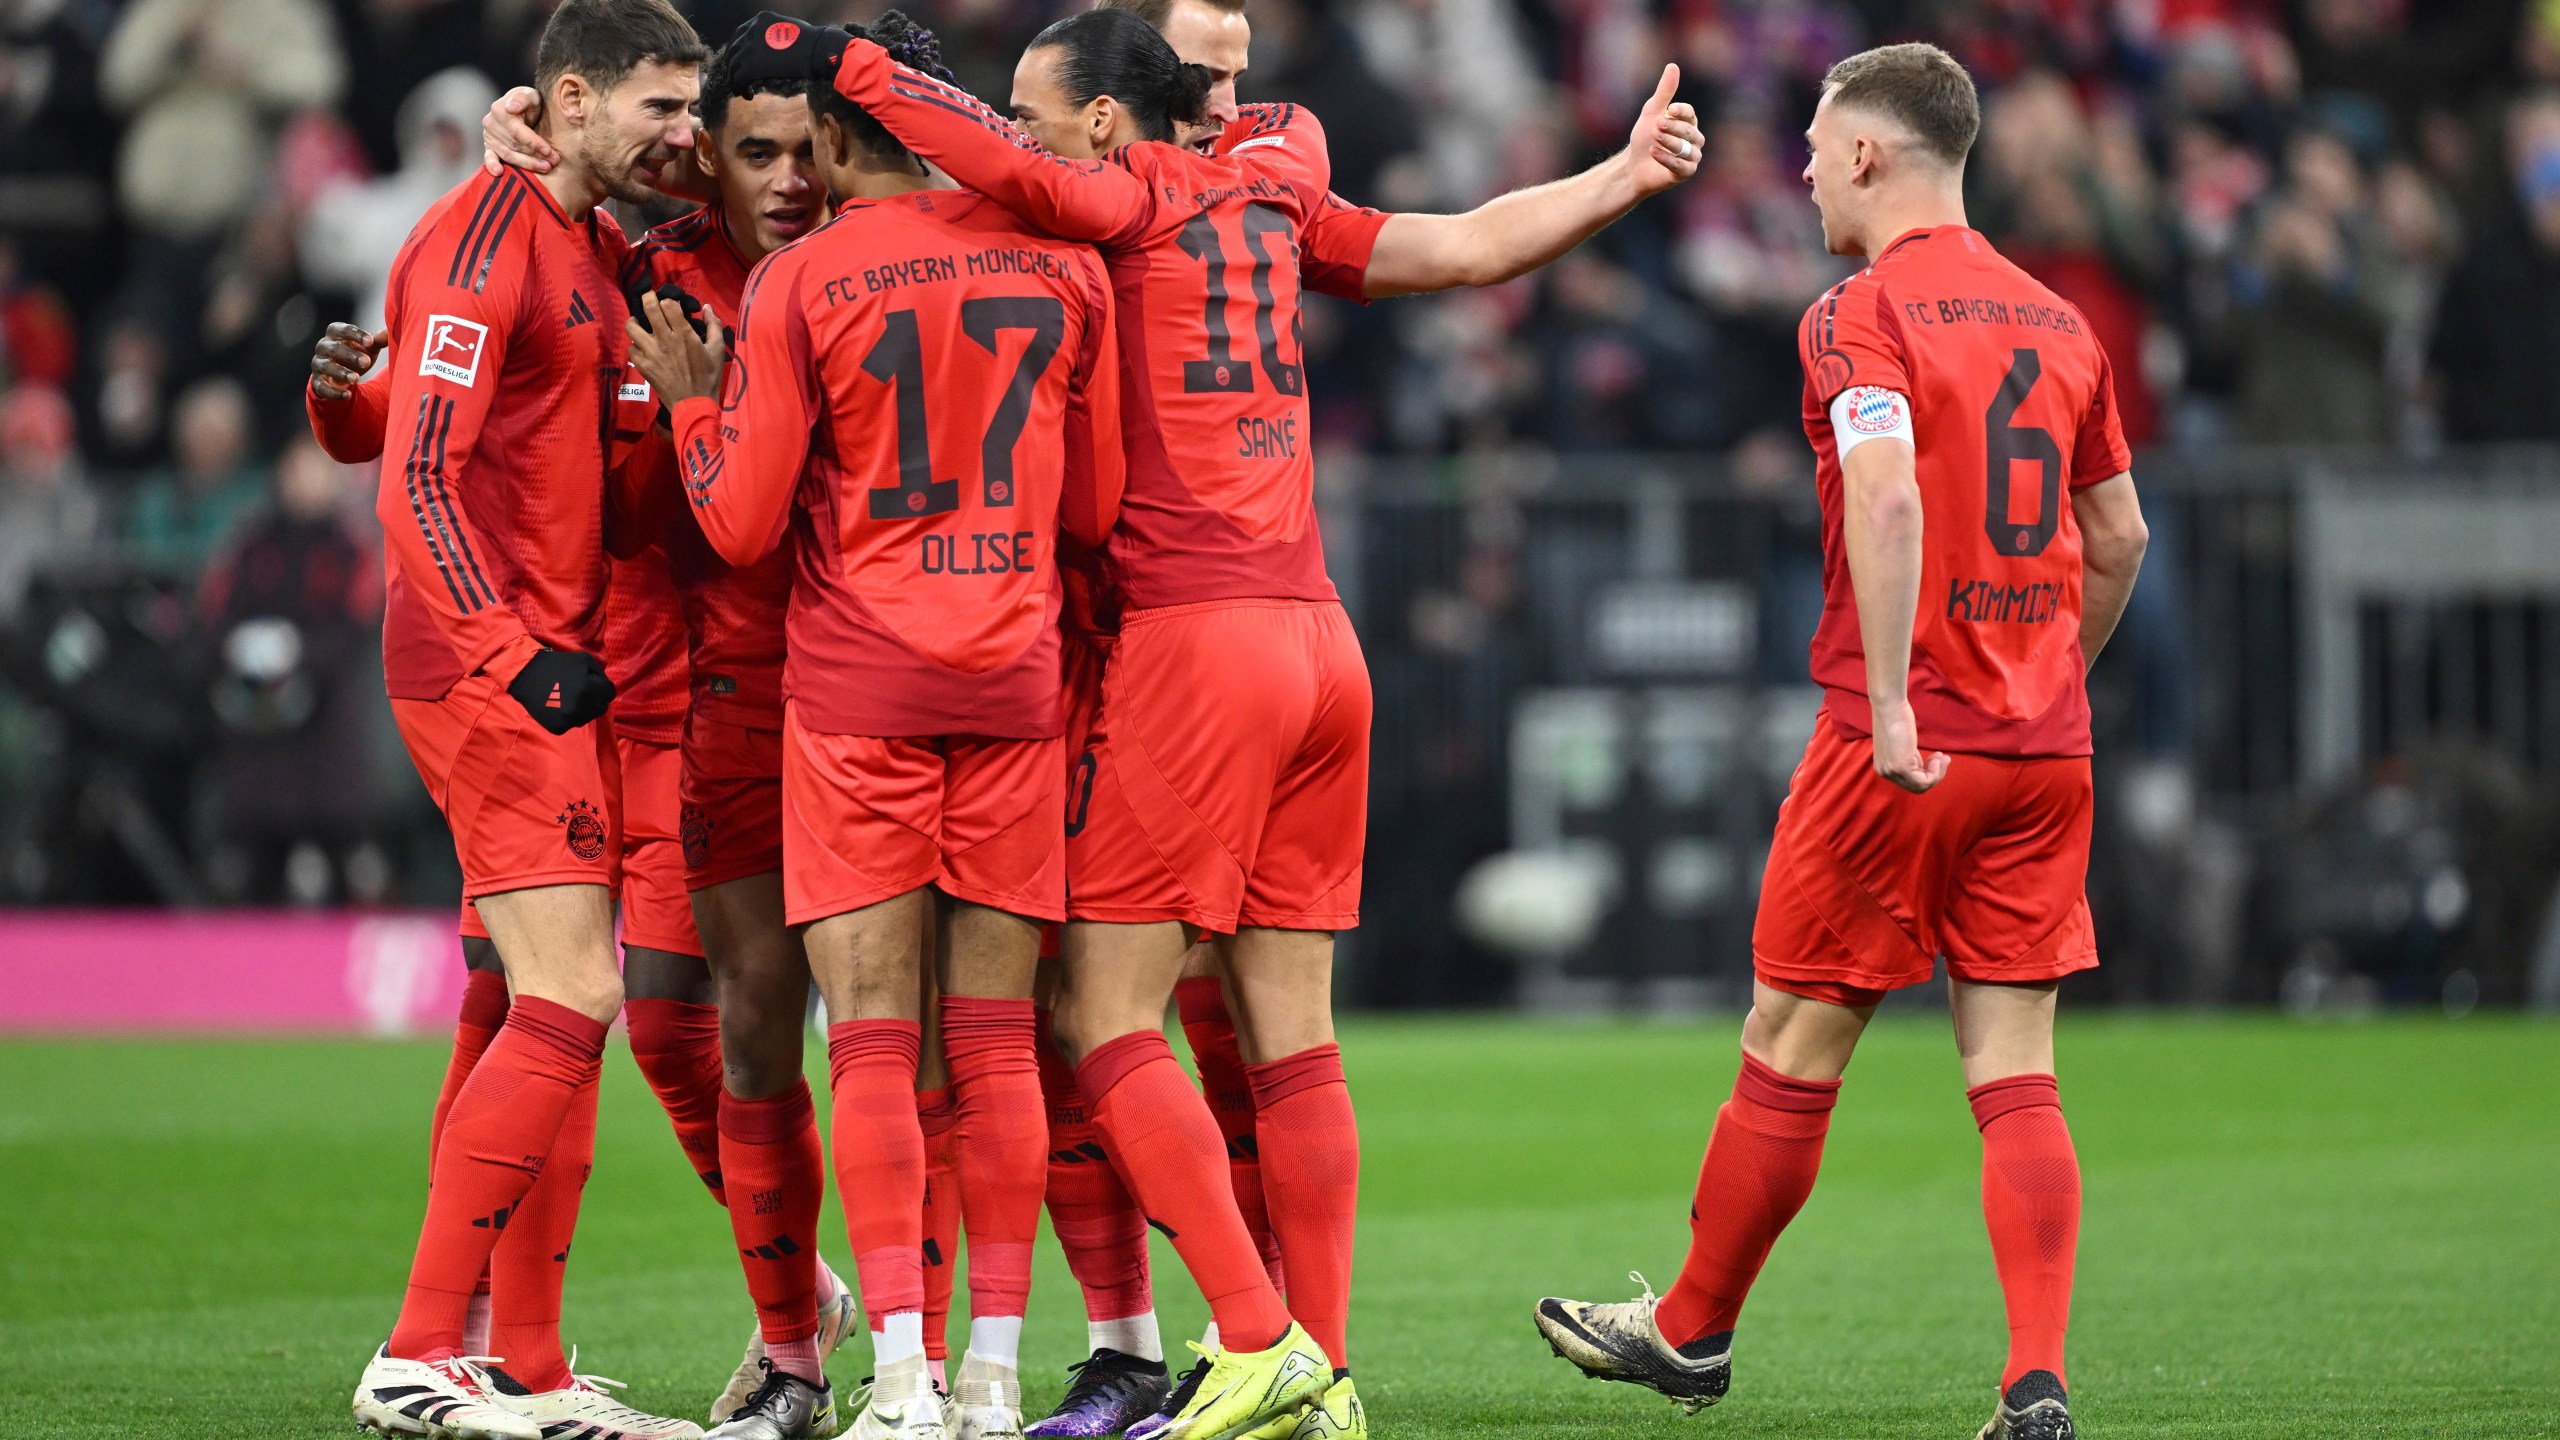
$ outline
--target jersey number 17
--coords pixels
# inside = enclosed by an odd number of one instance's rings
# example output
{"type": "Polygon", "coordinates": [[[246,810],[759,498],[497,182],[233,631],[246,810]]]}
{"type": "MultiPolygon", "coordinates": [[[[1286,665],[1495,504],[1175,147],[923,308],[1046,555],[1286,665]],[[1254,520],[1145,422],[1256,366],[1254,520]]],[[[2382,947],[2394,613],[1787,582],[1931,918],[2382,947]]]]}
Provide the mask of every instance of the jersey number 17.
{"type": "MultiPolygon", "coordinates": [[[[999,352],[998,335],[1005,330],[1028,330],[1032,335],[988,423],[981,444],[982,500],[987,507],[1010,508],[1015,494],[1013,450],[1025,427],[1037,386],[1061,346],[1065,328],[1064,304],[1053,296],[975,298],[963,302],[960,311],[962,332],[991,354],[999,352]]],[[[923,345],[915,310],[889,312],[881,335],[861,363],[866,374],[895,387],[900,484],[869,489],[868,514],[874,520],[901,520],[950,513],[958,508],[958,480],[934,480],[928,419],[923,345]]]]}

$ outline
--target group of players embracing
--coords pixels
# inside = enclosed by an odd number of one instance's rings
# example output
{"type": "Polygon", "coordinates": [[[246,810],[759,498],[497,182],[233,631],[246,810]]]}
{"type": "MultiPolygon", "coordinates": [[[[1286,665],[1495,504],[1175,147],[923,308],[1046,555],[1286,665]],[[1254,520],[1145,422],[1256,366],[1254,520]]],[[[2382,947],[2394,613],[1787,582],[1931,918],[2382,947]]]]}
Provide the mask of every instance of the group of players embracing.
{"type": "Polygon", "coordinates": [[[843,1420],[824,1362],[864,1313],[876,1372],[851,1422],[858,1437],[1164,1436],[1168,1440],[1366,1435],[1345,1344],[1360,1147],[1329,1012],[1334,932],[1357,923],[1372,698],[1363,658],[1324,566],[1314,504],[1300,304],[1310,290],[1359,299],[1515,278],[1695,171],[1702,137],[1668,70],[1622,151],[1590,170],[1456,216],[1381,215],[1333,197],[1322,127],[1300,106],[1236,104],[1249,35],[1241,0],[1118,0],[1045,29],[1020,60],[1007,119],[952,84],[931,34],[895,12],[850,31],[761,14],[712,54],[665,0],[565,0],[541,37],[535,88],[502,98],[488,120],[492,164],[434,205],[398,256],[382,334],[334,327],[315,359],[307,409],[331,454],[382,463],[378,507],[390,556],[384,661],[396,722],[460,855],[469,988],[430,1142],[430,1197],[398,1322],[355,1390],[355,1417],[373,1431],[484,1440],[663,1440],[701,1427],[627,1408],[564,1359],[558,1328],[566,1262],[592,1154],[601,1051],[616,1014],[692,1165],[729,1216],[758,1327],[710,1433],[749,1440],[834,1434],[843,1420]],[[1025,1429],[1016,1359],[1043,1199],[1085,1296],[1093,1343],[1056,1414],[1025,1429]],[[1147,1227],[1166,1234],[1210,1304],[1211,1329],[1178,1385],[1165,1364],[1146,1273],[1147,1227]],[[800,1048],[813,980],[829,1017],[832,1134],[822,1147],[800,1048]],[[821,1264],[816,1235],[830,1149],[858,1283],[821,1264]],[[971,1315],[963,1360],[946,1373],[941,1331],[963,1229],[971,1315]],[[602,201],[703,200],[630,244],[602,201]],[[1201,1074],[1195,1087],[1162,1033],[1175,999],[1201,1074]]]}

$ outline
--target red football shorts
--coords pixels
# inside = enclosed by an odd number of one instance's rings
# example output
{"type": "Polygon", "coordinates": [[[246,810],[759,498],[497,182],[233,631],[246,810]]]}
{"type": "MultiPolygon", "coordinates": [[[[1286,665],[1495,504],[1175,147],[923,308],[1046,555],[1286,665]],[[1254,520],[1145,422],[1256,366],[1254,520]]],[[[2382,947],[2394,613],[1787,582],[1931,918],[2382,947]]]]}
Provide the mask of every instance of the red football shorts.
{"type": "Polygon", "coordinates": [[[623,881],[620,897],[621,941],[626,945],[698,957],[704,952],[693,922],[679,833],[681,757],[678,746],[626,739],[619,741],[624,780],[623,881]]]}
{"type": "Polygon", "coordinates": [[[473,673],[436,700],[391,699],[394,720],[421,779],[446,819],[464,877],[464,898],[550,885],[618,883],[621,855],[621,776],[610,719],[602,719],[561,736],[548,734],[491,676],[473,673]]]}
{"type": "Polygon", "coordinates": [[[786,922],[796,926],[858,909],[931,884],[955,898],[1045,922],[1064,918],[1065,858],[1060,826],[1065,776],[1062,740],[970,737],[872,737],[813,732],[800,726],[796,706],[786,704],[782,749],[782,812],[786,922]]]}
{"type": "Polygon", "coordinates": [[[782,869],[782,732],[748,727],[689,713],[682,746],[681,839],[688,889],[699,890],[782,869]]]}
{"type": "Polygon", "coordinates": [[[1125,923],[1177,920],[1219,934],[1244,926],[1332,931],[1356,925],[1364,846],[1372,695],[1365,661],[1347,616],[1338,603],[1251,599],[1165,607],[1128,613],[1104,677],[1102,706],[1088,738],[1089,767],[1079,764],[1067,814],[1071,914],[1078,920],[1125,923]]]}
{"type": "Polygon", "coordinates": [[[1955,978],[1986,983],[2048,982],[2098,963],[2085,894],[2092,816],[2091,767],[2086,756],[2027,760],[1954,754],[1947,777],[1925,794],[1910,794],[1874,772],[1871,740],[1842,735],[1822,716],[1782,806],[1764,877],[1753,937],[1755,974],[1773,988],[1836,1004],[1873,1005],[1886,991],[1928,981],[1941,954],[1955,978]]]}

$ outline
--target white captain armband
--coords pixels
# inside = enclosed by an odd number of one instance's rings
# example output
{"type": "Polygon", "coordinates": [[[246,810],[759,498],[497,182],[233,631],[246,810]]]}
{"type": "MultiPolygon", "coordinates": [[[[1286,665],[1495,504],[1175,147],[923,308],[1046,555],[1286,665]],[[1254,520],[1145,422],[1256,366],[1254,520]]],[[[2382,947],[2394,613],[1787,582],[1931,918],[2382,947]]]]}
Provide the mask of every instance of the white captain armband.
{"type": "Polygon", "coordinates": [[[1915,445],[1910,400],[1900,391],[1874,386],[1852,386],[1842,391],[1831,404],[1830,413],[1839,458],[1843,460],[1858,446],[1873,440],[1896,439],[1915,445]]]}

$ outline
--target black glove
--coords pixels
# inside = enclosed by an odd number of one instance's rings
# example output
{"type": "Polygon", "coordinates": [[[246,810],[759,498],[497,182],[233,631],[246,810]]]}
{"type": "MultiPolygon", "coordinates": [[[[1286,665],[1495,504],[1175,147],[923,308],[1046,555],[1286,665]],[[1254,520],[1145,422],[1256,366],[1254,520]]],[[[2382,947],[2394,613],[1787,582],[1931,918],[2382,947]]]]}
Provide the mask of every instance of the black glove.
{"type": "Polygon", "coordinates": [[[766,10],[744,23],[725,48],[732,90],[743,91],[756,84],[804,80],[831,86],[853,34],[838,27],[816,25],[766,10]]]}
{"type": "MultiPolygon", "coordinates": [[[[699,339],[708,342],[708,329],[703,317],[703,307],[701,302],[673,282],[659,284],[655,290],[641,293],[676,302],[699,339]]],[[[650,312],[640,306],[635,296],[632,311],[644,329],[654,333],[654,328],[648,318],[650,312]]]]}
{"type": "Polygon", "coordinates": [[[549,733],[561,736],[604,715],[617,690],[599,658],[582,652],[546,649],[538,652],[508,686],[508,693],[549,733]]]}

